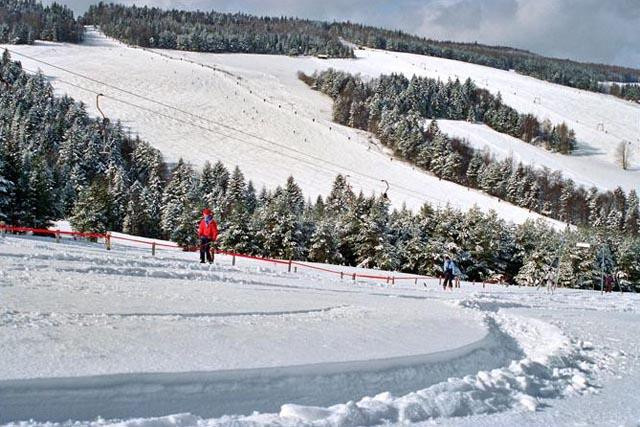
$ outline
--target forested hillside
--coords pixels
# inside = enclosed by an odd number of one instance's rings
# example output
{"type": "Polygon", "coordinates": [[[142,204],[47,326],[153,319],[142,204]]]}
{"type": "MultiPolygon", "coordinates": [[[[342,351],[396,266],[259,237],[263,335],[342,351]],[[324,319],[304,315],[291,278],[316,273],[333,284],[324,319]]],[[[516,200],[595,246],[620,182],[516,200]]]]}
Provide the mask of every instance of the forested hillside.
{"type": "Polygon", "coordinates": [[[61,42],[78,42],[82,40],[83,28],[74,18],[73,12],[65,6],[55,3],[49,6],[44,7],[41,2],[34,0],[0,0],[0,42],[15,44],[31,44],[36,40],[43,40],[61,42]]]}
{"type": "Polygon", "coordinates": [[[562,152],[569,152],[574,143],[572,131],[563,124],[554,127],[548,121],[541,123],[534,116],[519,114],[486,91],[478,88],[468,79],[463,85],[457,81],[443,83],[432,79],[415,77],[410,80],[400,75],[385,76],[365,82],[361,78],[342,72],[328,70],[312,76],[300,74],[300,78],[316,89],[328,95],[334,100],[333,117],[336,122],[372,132],[399,157],[448,180],[481,190],[517,205],[565,222],[584,226],[607,224],[622,232],[637,234],[637,222],[633,219],[626,225],[627,198],[635,207],[639,200],[634,190],[627,196],[620,187],[613,192],[601,193],[594,188],[587,190],[562,176],[560,172],[514,163],[512,159],[497,162],[487,154],[474,150],[461,140],[450,138],[440,132],[436,124],[425,126],[431,118],[480,121],[501,132],[562,152]]]}
{"type": "MultiPolygon", "coordinates": [[[[341,39],[363,46],[387,50],[420,54],[468,62],[505,70],[514,70],[522,74],[562,85],[599,92],[609,92],[600,82],[640,82],[640,70],[610,65],[585,63],[541,56],[524,50],[498,46],[489,46],[476,43],[458,43],[432,40],[401,32],[346,22],[325,22],[288,18],[255,17],[250,15],[209,12],[190,12],[175,10],[167,11],[156,8],[114,5],[100,2],[97,6],[92,6],[82,19],[85,24],[99,25],[106,34],[125,42],[139,46],[209,52],[233,52],[306,55],[326,54],[333,57],[353,57],[352,49],[341,43],[341,39]]],[[[640,100],[640,93],[632,88],[611,91],[613,95],[629,99],[640,100]]]]}
{"type": "Polygon", "coordinates": [[[334,57],[353,57],[352,49],[340,42],[337,36],[329,31],[329,24],[292,18],[256,17],[244,14],[226,14],[214,12],[192,12],[175,10],[167,11],[156,8],[114,5],[101,3],[91,7],[81,20],[84,24],[98,25],[105,34],[127,43],[147,47],[210,52],[253,53],[295,55],[313,55],[322,54],[334,57]]]}

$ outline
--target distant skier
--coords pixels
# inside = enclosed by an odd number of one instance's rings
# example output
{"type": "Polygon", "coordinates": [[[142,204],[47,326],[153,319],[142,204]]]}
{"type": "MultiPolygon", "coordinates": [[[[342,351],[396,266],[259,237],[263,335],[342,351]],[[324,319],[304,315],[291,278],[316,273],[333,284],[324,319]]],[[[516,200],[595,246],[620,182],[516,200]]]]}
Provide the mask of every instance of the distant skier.
{"type": "Polygon", "coordinates": [[[607,293],[611,293],[613,288],[614,280],[613,276],[611,274],[607,274],[605,277],[605,292],[607,293]]]}
{"type": "Polygon", "coordinates": [[[546,272],[546,273],[543,279],[543,283],[546,284],[546,289],[547,293],[553,294],[556,288],[555,279],[555,275],[552,269],[550,267],[546,272]]]}
{"type": "Polygon", "coordinates": [[[453,281],[455,264],[448,255],[447,257],[446,255],[443,267],[444,275],[443,289],[446,290],[447,288],[447,282],[451,291],[453,286],[453,281]]]}
{"type": "Polygon", "coordinates": [[[452,261],[453,263],[454,288],[460,288],[460,284],[462,273],[460,269],[456,263],[452,261]]]}
{"type": "Polygon", "coordinates": [[[213,250],[212,243],[216,241],[218,236],[218,227],[211,210],[207,208],[202,211],[203,217],[199,225],[198,235],[200,240],[200,263],[205,263],[205,256],[208,263],[213,263],[213,250]]]}

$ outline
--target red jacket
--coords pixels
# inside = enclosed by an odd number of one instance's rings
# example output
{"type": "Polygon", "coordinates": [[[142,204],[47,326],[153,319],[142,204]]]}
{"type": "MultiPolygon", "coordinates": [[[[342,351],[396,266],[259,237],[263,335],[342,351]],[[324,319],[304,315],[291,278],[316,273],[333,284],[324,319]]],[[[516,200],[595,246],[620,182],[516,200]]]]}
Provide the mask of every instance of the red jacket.
{"type": "Polygon", "coordinates": [[[218,229],[216,221],[212,219],[208,226],[204,218],[200,221],[199,227],[198,234],[200,238],[204,237],[209,239],[213,241],[217,240],[218,234],[218,229]]]}

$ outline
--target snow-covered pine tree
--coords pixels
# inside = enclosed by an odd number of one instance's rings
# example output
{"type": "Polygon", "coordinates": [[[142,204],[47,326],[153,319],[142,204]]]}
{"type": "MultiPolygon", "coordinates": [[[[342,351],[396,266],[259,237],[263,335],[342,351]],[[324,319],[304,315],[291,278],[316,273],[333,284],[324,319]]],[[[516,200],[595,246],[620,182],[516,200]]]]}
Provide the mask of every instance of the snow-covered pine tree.
{"type": "Polygon", "coordinates": [[[628,203],[628,207],[625,220],[624,227],[624,232],[632,236],[638,236],[640,227],[640,213],[639,200],[638,195],[635,189],[633,189],[629,192],[628,203]]]}
{"type": "Polygon", "coordinates": [[[53,190],[53,177],[46,160],[42,157],[38,157],[29,162],[30,169],[28,179],[28,186],[25,204],[25,212],[24,223],[35,228],[47,228],[51,225],[51,221],[57,218],[59,214],[56,210],[55,192],[53,190]]]}
{"type": "Polygon", "coordinates": [[[362,219],[362,222],[358,233],[356,237],[356,244],[357,264],[366,267],[371,267],[388,270],[393,270],[397,268],[397,259],[394,247],[390,244],[390,232],[388,226],[388,201],[382,197],[375,198],[373,197],[365,201],[368,208],[362,219]]]}
{"type": "Polygon", "coordinates": [[[199,215],[195,193],[195,176],[192,168],[180,159],[172,173],[171,178],[165,189],[163,197],[161,220],[161,225],[162,229],[169,237],[173,241],[184,247],[192,246],[197,243],[197,237],[196,228],[199,215]]]}
{"type": "Polygon", "coordinates": [[[480,151],[475,151],[469,163],[466,173],[467,181],[469,186],[475,188],[479,187],[479,178],[484,174],[483,171],[485,162],[482,155],[480,151]]]}
{"type": "Polygon", "coordinates": [[[228,184],[224,202],[225,208],[225,215],[220,224],[221,233],[220,238],[221,247],[228,250],[243,253],[253,253],[255,249],[254,246],[253,231],[250,227],[250,215],[247,205],[247,187],[244,176],[238,167],[236,167],[228,184]]]}
{"type": "Polygon", "coordinates": [[[329,218],[325,218],[319,220],[309,242],[309,260],[316,262],[326,263],[341,264],[342,262],[342,257],[339,251],[338,238],[335,223],[329,218]]]}
{"type": "Polygon", "coordinates": [[[136,180],[130,188],[123,221],[123,232],[129,234],[140,236],[147,236],[147,227],[150,221],[148,214],[148,210],[144,208],[145,204],[143,198],[143,188],[139,181],[136,180]]]}
{"type": "Polygon", "coordinates": [[[1,149],[0,151],[0,221],[5,221],[8,219],[9,207],[12,201],[12,184],[9,180],[4,177],[3,172],[4,167],[1,149]]]}
{"type": "Polygon", "coordinates": [[[92,184],[81,191],[73,207],[70,219],[70,223],[74,230],[84,232],[104,233],[110,229],[110,218],[112,205],[107,182],[101,179],[95,179],[92,184]]]}

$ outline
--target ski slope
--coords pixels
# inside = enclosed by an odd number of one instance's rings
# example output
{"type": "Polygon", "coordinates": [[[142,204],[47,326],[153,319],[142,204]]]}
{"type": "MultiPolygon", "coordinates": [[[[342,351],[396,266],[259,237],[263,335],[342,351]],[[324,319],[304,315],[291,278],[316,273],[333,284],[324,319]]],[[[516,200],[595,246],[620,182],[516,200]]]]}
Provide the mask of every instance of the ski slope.
{"type": "Polygon", "coordinates": [[[520,162],[537,167],[546,167],[553,171],[562,171],[563,176],[570,179],[586,188],[595,187],[601,189],[614,190],[618,185],[627,192],[633,189],[640,190],[640,175],[632,171],[624,171],[618,166],[608,162],[601,162],[591,156],[567,156],[551,152],[540,147],[525,143],[519,139],[496,131],[486,125],[482,124],[451,120],[437,120],[439,128],[448,135],[466,140],[471,146],[478,150],[486,150],[499,160],[512,157],[516,162],[520,162]]]}
{"type": "MultiPolygon", "coordinates": [[[[536,164],[565,172],[576,180],[603,189],[612,189],[619,185],[627,191],[633,188],[640,189],[640,104],[627,101],[608,95],[561,86],[516,73],[468,63],[440,58],[372,49],[355,50],[357,60],[302,58],[293,59],[261,55],[216,55],[187,52],[171,52],[167,55],[210,65],[232,67],[240,72],[252,67],[267,75],[275,76],[287,87],[295,86],[293,70],[302,70],[308,73],[327,68],[333,68],[361,75],[366,78],[374,78],[382,74],[400,73],[410,78],[415,75],[445,80],[458,78],[462,81],[469,77],[479,86],[495,94],[500,93],[504,102],[522,113],[532,113],[541,120],[549,119],[554,125],[564,122],[576,132],[577,148],[571,156],[555,155],[544,150],[532,149],[531,145],[521,141],[517,144],[495,137],[493,147],[498,157],[507,145],[516,158],[529,159],[536,164]],[[616,150],[620,142],[629,143],[633,153],[628,170],[622,170],[616,159],[616,150]]],[[[486,139],[487,133],[479,130],[477,137],[486,139]]],[[[462,133],[470,130],[460,123],[462,133]]],[[[451,123],[447,129],[456,133],[451,123]]]]}
{"type": "Polygon", "coordinates": [[[29,71],[42,70],[50,79],[59,94],[67,93],[76,99],[84,101],[92,114],[98,115],[95,103],[97,93],[104,93],[100,106],[108,117],[121,120],[126,127],[158,148],[170,162],[181,157],[195,165],[220,160],[232,169],[236,164],[259,188],[264,185],[270,188],[284,184],[288,176],[293,175],[308,198],[328,194],[335,176],[340,173],[349,175],[348,179],[355,191],[363,190],[366,195],[386,190],[382,178],[390,183],[389,197],[396,208],[405,204],[411,209],[416,209],[426,202],[442,207],[446,205],[465,210],[477,205],[484,210],[495,209],[504,219],[518,223],[540,216],[474,190],[439,179],[392,158],[369,134],[331,123],[331,99],[310,89],[295,76],[298,70],[309,72],[338,63],[349,69],[369,60],[341,61],[324,61],[314,58],[293,58],[281,56],[239,55],[220,55],[159,51],[155,52],[129,47],[105,37],[95,30],[88,30],[84,44],[79,45],[42,42],[31,46],[8,46],[12,50],[78,73],[72,74],[36,61],[15,55],[29,71]],[[128,93],[117,90],[111,86],[127,89],[128,93]],[[146,99],[133,96],[131,92],[143,95],[146,99]],[[93,82],[78,75],[91,76],[93,82]],[[183,60],[166,55],[184,56],[183,60]]]}
{"type": "Polygon", "coordinates": [[[633,425],[640,419],[640,397],[634,392],[640,384],[639,296],[562,290],[551,296],[531,289],[465,283],[453,292],[443,292],[434,280],[392,286],[374,281],[349,281],[313,271],[286,272],[286,267],[243,258],[233,267],[229,258],[220,255],[213,266],[197,264],[197,254],[161,249],[154,258],[148,248],[114,242],[111,252],[98,243],[0,234],[0,348],[0,423],[25,421],[19,425],[170,426],[305,426],[309,425],[346,426],[434,422],[447,425],[562,425],[566,424],[633,425]]]}

